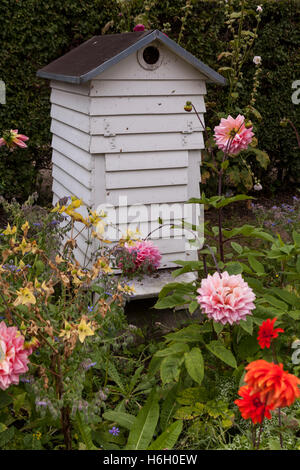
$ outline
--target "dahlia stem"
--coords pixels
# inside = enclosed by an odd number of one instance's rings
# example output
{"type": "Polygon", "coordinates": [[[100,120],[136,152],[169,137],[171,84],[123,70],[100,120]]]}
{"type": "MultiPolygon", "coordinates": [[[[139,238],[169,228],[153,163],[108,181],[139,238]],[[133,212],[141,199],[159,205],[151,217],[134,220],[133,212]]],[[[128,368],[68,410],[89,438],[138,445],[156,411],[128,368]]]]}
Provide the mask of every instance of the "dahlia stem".
{"type": "MultiPolygon", "coordinates": [[[[275,364],[278,364],[278,360],[275,346],[273,342],[271,342],[271,346],[272,350],[273,360],[275,364]]],[[[278,422],[279,428],[282,428],[281,427],[282,423],[281,418],[281,410],[282,409],[278,408],[278,422]]],[[[283,449],[283,438],[281,430],[282,429],[279,429],[279,437],[281,449],[283,449]]]]}

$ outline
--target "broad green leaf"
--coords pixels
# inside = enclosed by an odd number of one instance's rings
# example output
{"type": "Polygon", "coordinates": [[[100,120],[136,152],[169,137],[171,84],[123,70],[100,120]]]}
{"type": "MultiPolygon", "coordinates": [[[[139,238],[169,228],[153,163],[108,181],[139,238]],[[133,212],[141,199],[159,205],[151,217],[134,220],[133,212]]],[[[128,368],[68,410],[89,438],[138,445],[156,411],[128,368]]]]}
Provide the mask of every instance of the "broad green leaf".
{"type": "Polygon", "coordinates": [[[189,351],[189,348],[187,344],[183,343],[175,343],[169,346],[169,347],[162,350],[157,351],[155,354],[156,357],[165,357],[171,355],[178,354],[182,353],[183,354],[189,351]]]}
{"type": "Polygon", "coordinates": [[[243,266],[238,262],[228,262],[230,263],[226,263],[226,271],[229,273],[227,274],[234,275],[241,274],[243,271],[243,266]]]}
{"type": "Polygon", "coordinates": [[[112,410],[105,412],[102,414],[103,418],[109,421],[115,422],[126,429],[131,430],[135,422],[136,418],[135,416],[128,413],[121,412],[119,411],[112,410]]]}
{"type": "Polygon", "coordinates": [[[256,273],[261,274],[265,273],[265,271],[264,267],[254,256],[250,255],[249,254],[248,259],[249,263],[251,267],[256,273]]]}
{"type": "Polygon", "coordinates": [[[177,393],[178,389],[178,385],[177,384],[171,388],[166,396],[166,397],[163,402],[160,414],[160,426],[163,431],[166,429],[170,422],[174,414],[176,409],[178,406],[176,400],[177,393]]]}
{"type": "Polygon", "coordinates": [[[296,246],[300,247],[300,233],[299,233],[294,230],[293,231],[293,239],[296,246]]]}
{"type": "Polygon", "coordinates": [[[253,331],[253,320],[251,316],[247,314],[246,319],[247,320],[243,320],[239,322],[239,326],[244,330],[251,335],[252,335],[253,331]]]}
{"type": "Polygon", "coordinates": [[[219,341],[215,340],[206,345],[207,349],[213,354],[231,367],[236,368],[237,366],[236,360],[232,353],[232,352],[225,348],[223,344],[219,341]]]}
{"type": "Polygon", "coordinates": [[[126,450],[143,450],[147,449],[153,437],[157,424],[159,416],[159,405],[155,393],[151,393],[142,409],[139,412],[136,418],[133,426],[129,434],[128,441],[126,446],[126,450]]]}
{"type": "Polygon", "coordinates": [[[265,294],[263,298],[263,299],[273,306],[279,309],[287,312],[288,311],[288,307],[287,304],[281,301],[273,296],[269,295],[270,294],[265,294]]]}
{"type": "Polygon", "coordinates": [[[211,324],[210,326],[210,330],[208,331],[208,329],[204,328],[205,325],[201,326],[196,324],[195,325],[191,325],[176,332],[167,334],[166,337],[166,341],[168,342],[172,341],[177,342],[195,342],[202,341],[203,339],[202,334],[210,331],[211,331],[211,324]]]}
{"type": "Polygon", "coordinates": [[[188,373],[192,379],[200,385],[204,377],[204,363],[202,354],[200,350],[200,349],[195,347],[190,351],[184,354],[185,364],[188,373]]]}
{"type": "Polygon", "coordinates": [[[193,406],[198,402],[205,402],[209,399],[209,395],[206,389],[202,386],[196,386],[198,387],[193,387],[182,390],[178,395],[176,399],[179,404],[193,406]]]}
{"type": "Polygon", "coordinates": [[[217,322],[213,322],[213,327],[216,333],[218,334],[223,330],[224,326],[223,324],[217,322]]]}
{"type": "Polygon", "coordinates": [[[286,302],[291,305],[294,306],[300,305],[300,297],[284,289],[283,289],[275,287],[269,291],[279,297],[286,302]]]}
{"type": "Polygon", "coordinates": [[[231,242],[231,245],[234,250],[239,254],[242,254],[243,251],[243,247],[239,244],[235,242],[231,242]]]}
{"type": "Polygon", "coordinates": [[[177,441],[182,430],[183,425],[183,421],[176,421],[167,428],[151,445],[148,449],[149,450],[162,450],[167,448],[168,450],[172,449],[175,444],[177,441]]]}
{"type": "Polygon", "coordinates": [[[189,305],[189,311],[192,315],[194,313],[199,306],[198,302],[196,301],[192,301],[189,305]]]}
{"type": "Polygon", "coordinates": [[[161,379],[164,385],[171,382],[176,381],[178,381],[180,373],[180,366],[182,362],[182,358],[183,357],[173,355],[165,357],[161,363],[160,371],[161,377],[161,379]]]}

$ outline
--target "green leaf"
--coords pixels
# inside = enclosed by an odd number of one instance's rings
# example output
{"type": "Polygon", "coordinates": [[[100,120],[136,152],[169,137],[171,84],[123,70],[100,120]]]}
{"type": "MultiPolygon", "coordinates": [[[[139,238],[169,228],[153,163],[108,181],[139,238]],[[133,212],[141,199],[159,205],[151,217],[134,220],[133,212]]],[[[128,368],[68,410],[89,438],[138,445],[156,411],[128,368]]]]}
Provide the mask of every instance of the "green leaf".
{"type": "Polygon", "coordinates": [[[271,289],[270,292],[275,294],[278,298],[279,297],[286,302],[291,305],[294,306],[300,305],[300,298],[294,294],[284,289],[283,289],[275,287],[271,289]]]}
{"type": "Polygon", "coordinates": [[[227,274],[234,275],[241,274],[243,271],[243,266],[238,262],[228,262],[230,263],[226,263],[226,271],[229,273],[227,274]]]}
{"type": "Polygon", "coordinates": [[[263,297],[263,299],[273,306],[279,309],[287,312],[288,311],[288,307],[287,304],[270,295],[266,294],[263,297]]]}
{"type": "Polygon", "coordinates": [[[224,326],[223,324],[215,322],[213,322],[213,327],[215,331],[217,334],[218,336],[222,330],[223,330],[224,326]]]}
{"type": "Polygon", "coordinates": [[[184,354],[185,364],[188,373],[192,379],[200,385],[204,377],[204,363],[202,355],[200,349],[195,347],[189,352],[184,354]]]}
{"type": "Polygon", "coordinates": [[[198,302],[196,301],[192,301],[189,305],[189,311],[192,315],[194,313],[199,306],[198,302]]]}
{"type": "Polygon", "coordinates": [[[209,330],[205,328],[203,324],[202,329],[200,325],[194,324],[196,325],[191,325],[178,331],[174,333],[170,333],[166,335],[166,339],[169,343],[170,341],[179,342],[198,342],[203,340],[202,334],[211,331],[212,326],[210,325],[210,330],[209,330]]]}
{"type": "Polygon", "coordinates": [[[171,355],[182,353],[183,354],[189,351],[189,346],[184,343],[175,343],[169,346],[169,347],[162,350],[157,351],[155,354],[156,357],[165,357],[171,355]]]}
{"type": "Polygon", "coordinates": [[[158,402],[156,397],[156,393],[151,393],[142,409],[139,412],[134,423],[134,425],[130,431],[127,444],[126,446],[126,450],[143,450],[147,449],[153,437],[155,431],[159,416],[159,407],[158,402]]]}
{"type": "Polygon", "coordinates": [[[128,413],[121,412],[113,410],[109,410],[111,411],[104,412],[102,415],[104,419],[114,422],[123,427],[126,429],[131,430],[135,422],[136,418],[135,416],[128,413]]]}
{"type": "Polygon", "coordinates": [[[231,242],[231,246],[238,254],[242,254],[243,250],[243,247],[239,244],[235,242],[231,242]]]}
{"type": "Polygon", "coordinates": [[[232,353],[232,352],[225,348],[223,344],[219,340],[215,340],[206,345],[207,349],[213,354],[231,367],[236,368],[237,366],[236,360],[232,353]]]}
{"type": "Polygon", "coordinates": [[[252,335],[253,331],[253,320],[251,316],[249,314],[246,318],[246,320],[243,320],[239,322],[239,326],[244,330],[251,335],[252,335]]]}
{"type": "Polygon", "coordinates": [[[176,421],[165,430],[151,445],[148,449],[149,450],[162,450],[167,448],[168,450],[172,449],[177,441],[182,430],[183,425],[183,421],[176,421]]]}
{"type": "Polygon", "coordinates": [[[170,422],[174,414],[176,409],[178,406],[176,402],[176,398],[178,389],[178,384],[177,384],[171,388],[167,394],[166,397],[163,402],[160,414],[160,426],[163,431],[166,429],[170,422]]]}
{"type": "Polygon", "coordinates": [[[178,381],[180,373],[180,366],[182,362],[182,357],[180,356],[171,355],[164,358],[161,364],[160,370],[161,378],[162,381],[164,385],[171,382],[176,381],[178,381]]]}
{"type": "Polygon", "coordinates": [[[0,390],[0,409],[5,407],[12,403],[13,401],[12,397],[7,394],[7,392],[0,390]]]}
{"type": "Polygon", "coordinates": [[[299,233],[294,230],[293,231],[292,236],[293,234],[293,240],[296,246],[299,247],[300,247],[300,233],[299,233]]]}
{"type": "Polygon", "coordinates": [[[98,450],[98,449],[94,444],[92,440],[91,433],[91,428],[88,424],[83,421],[79,412],[77,412],[75,421],[75,425],[84,443],[87,450],[98,450]]]}
{"type": "Polygon", "coordinates": [[[126,393],[125,387],[118,372],[116,368],[112,362],[109,362],[107,366],[107,370],[108,374],[110,377],[118,386],[123,393],[126,393]]]}
{"type": "Polygon", "coordinates": [[[264,267],[254,256],[250,255],[248,255],[248,260],[251,267],[256,273],[261,274],[265,273],[265,271],[264,267]]]}

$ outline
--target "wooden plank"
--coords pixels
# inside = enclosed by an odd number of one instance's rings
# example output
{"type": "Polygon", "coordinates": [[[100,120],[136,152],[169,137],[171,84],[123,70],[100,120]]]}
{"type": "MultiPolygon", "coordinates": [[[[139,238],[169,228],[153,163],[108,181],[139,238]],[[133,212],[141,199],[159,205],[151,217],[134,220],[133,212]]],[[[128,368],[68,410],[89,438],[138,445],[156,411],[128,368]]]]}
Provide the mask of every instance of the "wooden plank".
{"type": "MultiPolygon", "coordinates": [[[[90,96],[93,97],[101,96],[103,97],[107,96],[111,97],[120,96],[152,96],[185,95],[189,96],[196,95],[202,95],[206,94],[206,85],[204,81],[195,79],[193,80],[156,80],[153,79],[149,80],[91,80],[90,96]]],[[[65,89],[68,91],[66,87],[59,89],[65,89]]],[[[57,85],[53,88],[59,88],[57,85]]]]}
{"type": "MultiPolygon", "coordinates": [[[[185,114],[184,109],[186,97],[180,96],[145,96],[141,97],[136,96],[132,97],[94,97],[90,98],[90,116],[134,115],[157,114],[185,114]]],[[[200,95],[193,97],[193,103],[199,113],[205,113],[205,108],[204,97],[200,95]]],[[[78,109],[77,97],[69,94],[72,99],[69,98],[67,107],[71,109],[78,109]]],[[[56,92],[60,94],[65,92],[56,92]]],[[[84,98],[80,96],[79,98],[84,98]]]]}
{"type": "Polygon", "coordinates": [[[106,154],[106,171],[123,171],[144,169],[177,168],[187,167],[188,163],[188,151],[166,151],[164,152],[153,152],[110,154],[106,154]]]}
{"type": "Polygon", "coordinates": [[[73,110],[78,111],[85,114],[89,114],[90,108],[90,98],[86,96],[75,94],[60,90],[52,89],[50,98],[50,102],[73,110]]]}
{"type": "Polygon", "coordinates": [[[189,153],[188,177],[188,198],[200,198],[200,181],[201,175],[200,176],[201,155],[201,150],[190,150],[189,153]]]}
{"type": "Polygon", "coordinates": [[[134,203],[127,206],[125,204],[128,199],[125,192],[122,192],[124,198],[120,200],[120,206],[114,206],[108,203],[102,203],[97,201],[99,210],[103,209],[104,212],[107,213],[107,219],[111,220],[114,224],[123,224],[130,223],[134,224],[151,221],[156,222],[160,218],[165,223],[176,220],[186,219],[189,220],[190,216],[191,205],[180,202],[171,202],[147,204],[134,203]]]}
{"type": "Polygon", "coordinates": [[[93,162],[94,162],[94,166],[92,174],[93,179],[92,192],[93,203],[93,207],[96,211],[98,205],[106,200],[106,172],[105,165],[106,165],[105,161],[106,159],[105,154],[99,154],[94,157],[93,162]]]}
{"type": "MultiPolygon", "coordinates": [[[[90,135],[127,134],[135,134],[176,132],[189,131],[203,131],[203,129],[199,122],[195,113],[183,113],[181,114],[170,114],[166,117],[163,117],[159,114],[150,114],[135,116],[137,115],[117,116],[119,115],[102,117],[96,116],[91,117],[90,126],[90,135]]],[[[203,122],[203,113],[199,113],[200,117],[203,122]]]]}
{"type": "Polygon", "coordinates": [[[90,119],[88,115],[54,104],[52,104],[51,109],[51,117],[57,120],[82,131],[82,132],[89,133],[90,131],[90,119]]]}
{"type": "MultiPolygon", "coordinates": [[[[53,175],[53,179],[61,185],[65,190],[65,194],[61,197],[74,195],[75,196],[82,199],[87,206],[91,206],[92,202],[91,191],[84,186],[64,171],[54,165],[52,173],[53,175]]],[[[53,183],[53,188],[55,187],[53,183]]],[[[57,192],[55,191],[57,195],[57,192]]]]}
{"type": "Polygon", "coordinates": [[[160,53],[164,55],[161,66],[154,70],[146,70],[140,66],[137,60],[137,54],[132,54],[120,62],[116,64],[100,74],[96,79],[126,79],[124,80],[133,79],[161,80],[180,79],[203,79],[204,77],[200,72],[168,49],[160,43],[156,43],[160,53]]]}
{"type": "MultiPolygon", "coordinates": [[[[148,204],[152,203],[177,202],[182,202],[187,200],[187,188],[186,184],[181,186],[176,186],[158,187],[151,191],[149,188],[131,188],[122,191],[118,190],[113,190],[107,191],[107,195],[106,202],[114,206],[119,205],[120,197],[125,195],[127,200],[127,204],[131,205],[132,204],[139,203],[148,204]]],[[[125,199],[123,199],[123,204],[125,204],[125,199]]]]}
{"type": "Polygon", "coordinates": [[[52,118],[51,127],[51,132],[56,135],[64,139],[74,145],[88,152],[90,147],[90,138],[89,134],[83,132],[68,125],[58,121],[52,118]]]}
{"type": "Polygon", "coordinates": [[[106,176],[106,185],[107,189],[146,187],[152,188],[158,186],[181,185],[187,184],[188,180],[187,175],[187,169],[181,168],[171,169],[140,170],[132,171],[127,171],[107,173],[106,176]]]}
{"type": "Polygon", "coordinates": [[[75,179],[89,189],[92,189],[92,177],[91,173],[71,160],[55,150],[53,150],[52,159],[54,165],[64,171],[75,179]]]}
{"type": "Polygon", "coordinates": [[[90,87],[90,86],[89,82],[82,84],[74,84],[58,81],[53,80],[51,81],[50,82],[50,86],[51,88],[69,92],[72,93],[79,94],[87,96],[89,95],[90,87]]]}
{"type": "Polygon", "coordinates": [[[92,170],[93,166],[93,157],[87,152],[74,145],[60,137],[53,135],[52,140],[52,148],[57,151],[64,155],[78,164],[84,168],[88,170],[92,170]]]}
{"type": "MultiPolygon", "coordinates": [[[[146,238],[150,232],[151,234],[151,240],[154,240],[162,238],[183,238],[185,235],[185,231],[182,229],[172,229],[171,226],[166,226],[162,227],[158,220],[154,221],[142,222],[134,222],[126,224],[119,224],[118,228],[121,232],[117,230],[111,230],[112,234],[114,231],[114,235],[111,235],[111,239],[116,239],[120,234],[124,235],[128,230],[135,232],[137,228],[141,234],[141,238],[146,238]]],[[[169,222],[164,221],[164,226],[169,222]]],[[[181,221],[177,221],[178,225],[181,221]]]]}
{"type": "Polygon", "coordinates": [[[98,136],[91,136],[91,142],[90,151],[92,154],[103,153],[121,153],[163,151],[199,149],[204,148],[203,136],[201,132],[188,134],[180,133],[145,134],[131,135],[122,136],[118,135],[110,137],[98,136]]]}

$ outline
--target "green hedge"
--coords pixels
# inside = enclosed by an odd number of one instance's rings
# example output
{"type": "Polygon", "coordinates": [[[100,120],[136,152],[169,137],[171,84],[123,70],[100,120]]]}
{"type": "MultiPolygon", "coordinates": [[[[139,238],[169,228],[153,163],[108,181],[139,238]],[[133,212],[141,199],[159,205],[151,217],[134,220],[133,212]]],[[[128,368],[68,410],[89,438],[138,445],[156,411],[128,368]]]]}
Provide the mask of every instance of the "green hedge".
{"type": "MultiPolygon", "coordinates": [[[[18,151],[18,170],[13,181],[22,191],[24,179],[24,172],[30,161],[34,162],[36,169],[43,167],[50,158],[50,125],[49,82],[36,77],[37,70],[94,35],[100,34],[103,27],[113,19],[114,25],[107,29],[109,33],[119,31],[124,24],[124,12],[120,15],[120,4],[115,0],[50,0],[45,1],[27,0],[1,0],[0,12],[2,23],[0,33],[0,79],[5,81],[7,88],[7,104],[0,107],[0,132],[7,128],[18,128],[30,137],[28,151],[18,151]]],[[[259,2],[263,7],[262,23],[254,52],[263,58],[262,84],[256,106],[264,118],[258,133],[260,145],[271,157],[273,171],[277,172],[277,179],[273,184],[274,189],[279,186],[300,182],[300,165],[299,150],[292,129],[280,127],[280,120],[286,116],[300,129],[299,115],[300,105],[294,105],[291,100],[292,91],[291,86],[294,80],[300,79],[299,54],[300,47],[299,30],[299,2],[294,0],[278,0],[250,1],[254,8],[259,2]]],[[[180,44],[216,70],[220,65],[216,59],[218,54],[226,48],[226,31],[222,9],[218,2],[195,0],[193,4],[193,11],[189,18],[180,44]]],[[[147,0],[151,7],[147,15],[151,28],[162,29],[165,23],[170,23],[171,31],[167,34],[176,41],[180,30],[185,0],[147,0]]],[[[131,0],[131,15],[127,20],[127,28],[132,29],[134,25],[134,17],[142,12],[146,2],[139,0],[131,0]]],[[[221,110],[226,90],[216,92],[216,87],[209,87],[207,101],[216,103],[215,109],[221,110]]],[[[0,191],[8,193],[12,186],[3,163],[0,167],[0,191]]],[[[253,64],[249,63],[245,76],[251,86],[253,64]]],[[[22,193],[31,192],[27,184],[22,193]]],[[[270,172],[264,177],[269,183],[270,172]]],[[[208,117],[212,119],[213,115],[209,110],[208,117]]]]}

